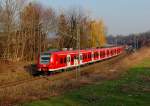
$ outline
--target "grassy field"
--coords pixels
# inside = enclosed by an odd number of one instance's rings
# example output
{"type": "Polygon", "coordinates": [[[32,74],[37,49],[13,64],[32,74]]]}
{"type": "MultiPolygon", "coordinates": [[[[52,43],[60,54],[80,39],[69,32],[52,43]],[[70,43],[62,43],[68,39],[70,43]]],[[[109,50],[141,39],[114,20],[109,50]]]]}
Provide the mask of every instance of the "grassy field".
{"type": "Polygon", "coordinates": [[[54,97],[50,97],[49,99],[45,100],[37,101],[30,103],[24,104],[24,106],[93,106],[91,105],[96,106],[149,106],[150,104],[150,99],[149,101],[150,95],[150,59],[147,59],[130,69],[125,73],[127,74],[122,75],[121,78],[114,80],[108,80],[101,83],[98,82],[94,84],[85,86],[78,89],[67,92],[60,96],[54,97]]]}

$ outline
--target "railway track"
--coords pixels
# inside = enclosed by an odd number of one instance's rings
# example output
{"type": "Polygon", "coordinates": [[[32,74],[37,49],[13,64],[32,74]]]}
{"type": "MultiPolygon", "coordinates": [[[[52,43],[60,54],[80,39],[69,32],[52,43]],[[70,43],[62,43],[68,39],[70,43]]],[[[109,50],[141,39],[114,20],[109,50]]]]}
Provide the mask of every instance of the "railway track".
{"type": "MultiPolygon", "coordinates": [[[[6,88],[15,86],[20,85],[26,83],[33,82],[31,81],[36,81],[44,79],[48,79],[49,76],[37,76],[39,77],[35,77],[28,79],[22,80],[13,82],[3,83],[4,84],[0,85],[0,89],[5,89],[6,88]]],[[[112,58],[108,60],[106,60],[103,62],[108,61],[107,63],[111,64],[115,62],[119,61],[123,58],[127,56],[126,52],[125,54],[123,54],[119,56],[112,58]]],[[[86,66],[86,68],[85,69],[89,68],[93,65],[90,65],[86,66]]],[[[100,63],[96,63],[94,64],[98,64],[100,63]]],[[[84,68],[85,67],[81,68],[84,69],[84,68]]],[[[58,75],[56,74],[55,74],[53,75],[58,75]]]]}
{"type": "Polygon", "coordinates": [[[16,86],[22,84],[33,81],[39,80],[44,78],[46,77],[36,77],[34,78],[23,80],[12,82],[5,83],[1,85],[0,84],[0,89],[4,89],[4,88],[16,86]]]}

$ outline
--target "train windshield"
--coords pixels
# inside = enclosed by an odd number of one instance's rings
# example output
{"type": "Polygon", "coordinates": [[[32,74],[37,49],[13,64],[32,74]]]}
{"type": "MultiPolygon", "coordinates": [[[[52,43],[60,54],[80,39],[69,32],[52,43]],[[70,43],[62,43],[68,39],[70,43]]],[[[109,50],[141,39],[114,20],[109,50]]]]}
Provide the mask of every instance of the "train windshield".
{"type": "Polygon", "coordinates": [[[40,63],[43,64],[48,64],[50,61],[50,57],[51,57],[50,53],[44,53],[40,55],[40,63]]]}

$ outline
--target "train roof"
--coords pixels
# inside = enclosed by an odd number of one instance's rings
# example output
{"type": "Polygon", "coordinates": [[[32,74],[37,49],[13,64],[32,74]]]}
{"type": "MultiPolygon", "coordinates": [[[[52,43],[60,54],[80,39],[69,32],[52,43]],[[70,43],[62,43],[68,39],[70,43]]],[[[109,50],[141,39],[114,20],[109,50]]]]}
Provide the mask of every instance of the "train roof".
{"type": "MultiPolygon", "coordinates": [[[[40,53],[43,54],[52,54],[50,53],[59,54],[72,53],[74,53],[78,52],[78,50],[62,50],[64,51],[56,49],[53,49],[51,50],[40,53]]],[[[82,53],[86,52],[90,52],[94,50],[95,51],[101,49],[106,49],[116,47],[121,47],[119,46],[112,46],[106,47],[107,46],[100,48],[93,48],[81,50],[80,51],[82,53]]]]}

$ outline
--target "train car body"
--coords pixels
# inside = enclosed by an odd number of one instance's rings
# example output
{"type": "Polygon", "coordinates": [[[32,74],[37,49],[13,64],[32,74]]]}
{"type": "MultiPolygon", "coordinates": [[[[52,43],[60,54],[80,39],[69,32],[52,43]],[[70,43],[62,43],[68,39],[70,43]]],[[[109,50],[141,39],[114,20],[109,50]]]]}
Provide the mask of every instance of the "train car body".
{"type": "Polygon", "coordinates": [[[91,63],[95,63],[93,62],[104,60],[110,58],[111,58],[120,54],[123,52],[124,48],[123,46],[118,46],[114,47],[100,48],[96,49],[82,50],[78,51],[80,50],[63,51],[58,51],[52,52],[50,51],[41,53],[38,58],[38,60],[37,67],[38,71],[46,72],[47,71],[54,71],[63,69],[72,68],[77,66],[86,64],[91,63]]]}

